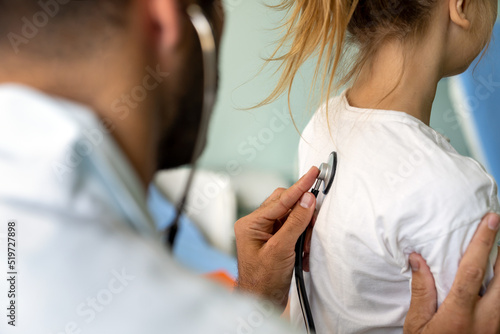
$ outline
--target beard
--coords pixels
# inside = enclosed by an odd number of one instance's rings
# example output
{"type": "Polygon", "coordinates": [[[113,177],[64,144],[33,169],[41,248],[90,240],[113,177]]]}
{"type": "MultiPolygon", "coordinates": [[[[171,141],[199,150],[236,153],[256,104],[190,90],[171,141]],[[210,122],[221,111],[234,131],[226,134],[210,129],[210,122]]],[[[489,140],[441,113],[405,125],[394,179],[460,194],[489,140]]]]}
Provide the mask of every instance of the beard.
{"type": "MultiPolygon", "coordinates": [[[[169,130],[159,138],[157,157],[157,170],[170,169],[185,165],[191,163],[194,157],[193,156],[201,124],[201,120],[203,105],[203,74],[200,79],[199,76],[192,84],[191,89],[184,94],[175,96],[167,100],[168,105],[161,109],[167,110],[169,114],[175,115],[168,126],[169,130]]],[[[207,138],[203,138],[204,146],[207,138]]]]}
{"type": "MultiPolygon", "coordinates": [[[[157,170],[170,169],[188,164],[199,158],[207,144],[207,138],[197,138],[202,126],[209,126],[205,124],[201,124],[204,98],[204,73],[202,52],[198,35],[189,21],[188,35],[182,48],[181,61],[177,62],[179,65],[168,79],[167,95],[159,97],[164,126],[160,128],[168,129],[159,135],[157,157],[157,170]],[[194,153],[198,140],[202,141],[202,146],[195,157],[194,153]]],[[[213,0],[208,0],[203,3],[204,11],[212,24],[217,51],[219,51],[220,39],[222,34],[223,18],[222,5],[217,1],[218,6],[213,6],[213,0]]],[[[216,86],[219,82],[219,75],[217,75],[216,86]]],[[[219,55],[217,52],[217,60],[218,64],[219,55]]]]}

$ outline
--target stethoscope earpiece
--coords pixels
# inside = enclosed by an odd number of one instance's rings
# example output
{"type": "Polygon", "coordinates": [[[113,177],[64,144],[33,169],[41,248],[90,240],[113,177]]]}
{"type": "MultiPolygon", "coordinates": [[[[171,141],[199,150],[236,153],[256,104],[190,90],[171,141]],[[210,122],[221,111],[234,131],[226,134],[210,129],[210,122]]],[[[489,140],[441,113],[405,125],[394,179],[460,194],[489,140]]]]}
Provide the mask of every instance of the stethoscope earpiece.
{"type": "Polygon", "coordinates": [[[203,106],[200,125],[196,140],[196,142],[192,157],[191,168],[185,188],[183,196],[177,206],[176,215],[170,227],[166,230],[165,237],[165,242],[171,250],[174,246],[177,234],[179,220],[187,201],[187,196],[192,183],[197,166],[197,160],[203,149],[209,122],[215,102],[217,87],[217,51],[216,47],[215,36],[210,22],[199,5],[193,4],[188,6],[187,13],[198,36],[202,52],[204,76],[204,85],[203,106]]]}

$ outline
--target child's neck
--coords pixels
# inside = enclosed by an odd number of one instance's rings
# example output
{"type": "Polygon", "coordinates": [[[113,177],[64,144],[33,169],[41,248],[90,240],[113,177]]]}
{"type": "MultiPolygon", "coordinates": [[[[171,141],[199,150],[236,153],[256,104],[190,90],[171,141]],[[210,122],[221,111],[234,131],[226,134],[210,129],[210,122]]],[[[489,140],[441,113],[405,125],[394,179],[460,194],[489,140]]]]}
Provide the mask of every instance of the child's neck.
{"type": "Polygon", "coordinates": [[[419,119],[429,126],[432,104],[435,97],[438,82],[442,77],[441,55],[443,54],[442,41],[435,35],[419,45],[412,48],[405,48],[398,42],[389,42],[383,45],[361,71],[359,76],[349,91],[348,96],[349,103],[356,107],[364,108],[402,111],[419,119]]]}

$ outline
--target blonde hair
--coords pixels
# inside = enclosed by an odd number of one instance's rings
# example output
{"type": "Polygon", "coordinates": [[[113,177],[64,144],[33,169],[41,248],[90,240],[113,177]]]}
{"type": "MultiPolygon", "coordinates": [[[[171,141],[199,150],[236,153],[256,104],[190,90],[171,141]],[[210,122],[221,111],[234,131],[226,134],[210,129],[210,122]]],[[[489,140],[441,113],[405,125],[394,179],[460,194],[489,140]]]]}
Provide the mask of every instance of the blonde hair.
{"type": "MultiPolygon", "coordinates": [[[[321,102],[334,91],[354,80],[380,44],[390,39],[407,41],[424,33],[431,17],[432,11],[438,0],[282,0],[280,4],[270,7],[286,12],[287,18],[282,27],[285,31],[274,52],[267,62],[279,62],[280,78],[274,90],[259,106],[271,103],[284,93],[288,91],[288,102],[290,108],[290,93],[295,77],[304,63],[313,56],[318,56],[313,80],[315,85],[321,74],[321,102]],[[351,65],[345,63],[346,53],[350,50],[347,46],[354,46],[357,52],[351,65]],[[342,64],[342,76],[336,80],[340,65],[342,64]]],[[[478,0],[484,5],[487,0],[478,0]]]]}

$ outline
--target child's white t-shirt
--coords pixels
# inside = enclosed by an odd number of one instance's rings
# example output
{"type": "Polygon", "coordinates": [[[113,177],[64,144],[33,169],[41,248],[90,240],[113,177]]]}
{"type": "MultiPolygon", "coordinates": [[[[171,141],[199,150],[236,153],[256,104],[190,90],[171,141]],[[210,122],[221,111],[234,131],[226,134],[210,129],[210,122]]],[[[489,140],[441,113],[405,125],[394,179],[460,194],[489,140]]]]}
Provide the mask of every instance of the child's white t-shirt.
{"type": "MultiPolygon", "coordinates": [[[[403,112],[354,108],[349,105],[344,94],[330,100],[327,119],[325,108],[319,109],[305,129],[299,148],[300,175],[304,174],[311,166],[319,166],[335,150],[338,155],[337,174],[331,191],[326,197],[320,196],[321,208],[313,232],[310,259],[311,274],[306,274],[306,285],[318,333],[402,333],[404,320],[409,307],[411,271],[407,257],[413,252],[420,253],[427,261],[434,276],[440,305],[449,292],[460,261],[482,217],[489,211],[500,212],[495,181],[475,160],[459,155],[444,137],[419,120],[403,112]]],[[[291,285],[291,320],[299,326],[304,326],[295,286],[291,285]]],[[[491,255],[485,283],[493,277],[493,267],[497,254],[496,246],[491,255]]]]}

